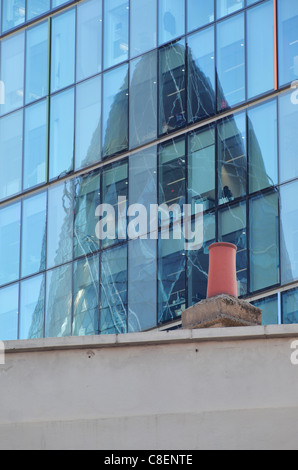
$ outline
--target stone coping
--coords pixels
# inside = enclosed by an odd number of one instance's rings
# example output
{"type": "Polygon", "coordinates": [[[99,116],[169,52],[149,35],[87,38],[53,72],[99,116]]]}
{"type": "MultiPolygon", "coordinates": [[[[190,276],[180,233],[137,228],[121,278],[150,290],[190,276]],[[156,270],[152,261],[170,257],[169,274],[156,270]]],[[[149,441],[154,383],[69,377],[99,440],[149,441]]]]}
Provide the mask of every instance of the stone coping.
{"type": "Polygon", "coordinates": [[[154,331],[122,334],[118,335],[106,335],[86,336],[55,338],[4,341],[5,350],[5,354],[14,353],[31,352],[61,350],[90,349],[125,347],[164,345],[170,345],[184,343],[216,342],[284,338],[296,338],[298,341],[298,324],[292,324],[290,325],[252,326],[240,327],[191,329],[181,329],[167,332],[161,331],[154,331]]]}

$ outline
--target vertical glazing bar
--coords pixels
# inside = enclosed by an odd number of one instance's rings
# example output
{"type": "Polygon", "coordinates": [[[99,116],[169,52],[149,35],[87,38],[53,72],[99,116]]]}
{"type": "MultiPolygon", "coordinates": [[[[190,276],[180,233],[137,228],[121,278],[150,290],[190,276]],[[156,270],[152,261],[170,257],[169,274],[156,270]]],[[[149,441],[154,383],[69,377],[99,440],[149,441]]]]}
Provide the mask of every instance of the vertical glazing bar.
{"type": "Polygon", "coordinates": [[[273,0],[273,5],[274,13],[273,11],[274,19],[274,60],[275,86],[275,90],[278,90],[278,36],[277,31],[278,27],[277,20],[277,0],[273,0]]]}

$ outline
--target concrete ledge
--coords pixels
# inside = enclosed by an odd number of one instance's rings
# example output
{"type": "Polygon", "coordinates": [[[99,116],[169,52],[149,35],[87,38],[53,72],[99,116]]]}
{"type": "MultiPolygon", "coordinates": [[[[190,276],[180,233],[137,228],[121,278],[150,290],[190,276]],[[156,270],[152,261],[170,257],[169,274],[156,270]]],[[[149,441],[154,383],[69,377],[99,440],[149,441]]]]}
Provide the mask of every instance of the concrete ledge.
{"type": "Polygon", "coordinates": [[[52,338],[8,341],[4,341],[5,349],[6,354],[14,353],[61,350],[90,349],[143,346],[150,346],[167,344],[199,342],[234,341],[255,339],[286,338],[298,338],[298,324],[290,325],[254,326],[241,327],[188,329],[184,329],[166,332],[158,332],[160,331],[123,334],[119,335],[103,335],[74,337],[52,338]]]}

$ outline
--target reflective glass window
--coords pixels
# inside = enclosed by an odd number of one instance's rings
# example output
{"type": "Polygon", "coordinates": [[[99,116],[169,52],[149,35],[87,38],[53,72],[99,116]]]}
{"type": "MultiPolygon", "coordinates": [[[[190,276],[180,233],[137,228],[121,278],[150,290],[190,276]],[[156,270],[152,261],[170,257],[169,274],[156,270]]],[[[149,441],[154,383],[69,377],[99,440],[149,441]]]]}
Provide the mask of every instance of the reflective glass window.
{"type": "Polygon", "coordinates": [[[129,45],[128,41],[129,23],[129,0],[109,0],[108,2],[104,2],[104,67],[105,69],[117,64],[128,59],[128,53],[129,45]]]}
{"type": "Polygon", "coordinates": [[[14,285],[0,289],[0,335],[1,341],[15,340],[18,339],[18,306],[19,288],[18,283],[14,285]]]}
{"type": "Polygon", "coordinates": [[[2,14],[2,32],[5,32],[24,23],[25,21],[25,0],[3,0],[2,5],[3,5],[2,14]]]}
{"type": "Polygon", "coordinates": [[[246,0],[216,0],[217,16],[217,18],[220,18],[224,16],[229,15],[243,8],[244,6],[244,1],[246,0]]]}
{"type": "Polygon", "coordinates": [[[297,245],[298,223],[298,210],[297,205],[298,183],[295,182],[281,187],[280,191],[281,197],[281,277],[282,285],[298,279],[298,252],[297,245]]]}
{"type": "Polygon", "coordinates": [[[156,0],[130,0],[130,15],[131,20],[130,25],[130,56],[134,57],[156,47],[157,41],[156,37],[157,33],[156,28],[157,24],[156,17],[157,11],[156,0]]]}
{"type": "Polygon", "coordinates": [[[50,139],[49,162],[49,178],[51,179],[62,176],[70,172],[73,168],[74,146],[74,89],[72,88],[51,97],[50,109],[50,139]]]}
{"type": "Polygon", "coordinates": [[[159,37],[159,45],[169,42],[176,38],[185,34],[185,0],[159,0],[159,23],[159,31],[158,29],[159,37]]]}
{"type": "Polygon", "coordinates": [[[275,285],[279,282],[279,221],[278,198],[277,192],[272,194],[261,196],[254,198],[250,201],[249,211],[250,217],[250,248],[249,252],[250,256],[250,291],[253,292],[275,285]]]}
{"type": "Polygon", "coordinates": [[[298,323],[298,289],[290,289],[290,290],[282,294],[282,319],[284,324],[294,324],[298,323]]]}
{"type": "Polygon", "coordinates": [[[268,187],[277,184],[277,102],[274,100],[253,108],[248,111],[248,152],[249,174],[249,184],[250,192],[254,192],[268,187]]]}
{"type": "Polygon", "coordinates": [[[246,223],[246,203],[241,204],[219,211],[218,220],[219,241],[231,243],[237,246],[236,266],[237,276],[238,296],[247,294],[247,246],[246,223]]]}
{"type": "Polygon", "coordinates": [[[26,189],[36,186],[45,182],[46,178],[47,144],[47,101],[45,100],[25,108],[24,146],[24,157],[23,186],[26,189]]]}
{"type": "Polygon", "coordinates": [[[103,75],[103,155],[106,157],[124,150],[128,148],[128,67],[126,64],[108,72],[103,75]]]}
{"type": "Polygon", "coordinates": [[[218,100],[217,107],[219,111],[235,105],[245,100],[245,51],[244,28],[244,14],[239,14],[217,24],[217,74],[218,100]]]}
{"type": "Polygon", "coordinates": [[[21,192],[22,157],[23,125],[23,111],[18,111],[0,119],[0,200],[21,192]]]}
{"type": "Polygon", "coordinates": [[[187,0],[187,28],[188,32],[203,26],[214,21],[214,0],[187,0]]]}
{"type": "Polygon", "coordinates": [[[19,267],[20,245],[20,202],[12,205],[5,207],[0,210],[0,286],[18,279],[19,277],[19,267]]]}
{"type": "Polygon", "coordinates": [[[101,307],[100,314],[100,330],[102,334],[119,334],[127,332],[127,246],[121,246],[110,250],[106,250],[102,253],[101,262],[100,302],[101,307]]]}
{"type": "Polygon", "coordinates": [[[40,275],[21,282],[20,291],[20,320],[19,339],[43,338],[44,322],[45,282],[44,275],[40,275]]]}
{"type": "Polygon", "coordinates": [[[48,212],[47,235],[47,267],[50,268],[50,267],[64,263],[72,259],[73,233],[73,188],[72,181],[68,181],[60,184],[49,189],[48,194],[48,212]]]}
{"type": "Polygon", "coordinates": [[[185,75],[185,43],[183,40],[172,45],[162,48],[159,52],[159,104],[160,108],[159,117],[159,133],[164,134],[184,126],[186,122],[186,114],[185,116],[186,104],[185,75]]]}
{"type": "Polygon", "coordinates": [[[78,257],[84,255],[95,252],[99,249],[99,241],[95,233],[95,215],[96,209],[100,202],[100,174],[96,171],[85,176],[79,177],[75,179],[74,223],[74,257],[78,257]]]}
{"type": "Polygon", "coordinates": [[[157,280],[157,241],[153,239],[139,239],[128,242],[128,264],[129,268],[128,273],[128,297],[129,301],[128,312],[128,331],[131,332],[143,331],[156,326],[156,316],[157,294],[156,284],[157,280]]]}
{"type": "Polygon", "coordinates": [[[278,311],[278,296],[274,295],[257,301],[251,302],[253,305],[262,310],[262,324],[265,325],[272,325],[279,324],[278,311]]]}
{"type": "Polygon", "coordinates": [[[69,2],[71,0],[52,0],[52,8],[55,8],[69,2]]]}
{"type": "Polygon", "coordinates": [[[39,16],[50,10],[50,0],[27,0],[27,5],[26,12],[27,20],[29,20],[39,16]]]}
{"type": "Polygon", "coordinates": [[[1,73],[0,78],[4,88],[4,103],[0,105],[0,114],[4,114],[23,106],[24,84],[24,33],[22,32],[1,41],[1,73]]]}
{"type": "Polygon", "coordinates": [[[247,161],[246,152],[246,115],[242,113],[228,118],[222,121],[218,126],[218,192],[219,204],[223,204],[232,201],[237,198],[246,194],[247,161]]]}
{"type": "Polygon", "coordinates": [[[53,17],[52,24],[51,62],[51,91],[53,92],[63,88],[73,83],[75,74],[75,10],[73,9],[60,15],[53,17]]]}
{"type": "Polygon", "coordinates": [[[101,154],[101,76],[99,76],[77,85],[76,92],[76,110],[75,155],[75,163],[76,169],[88,166],[100,160],[101,154]]]}
{"type": "Polygon", "coordinates": [[[215,206],[216,195],[215,188],[215,131],[214,126],[210,126],[189,135],[189,143],[188,147],[189,151],[188,158],[188,197],[189,201],[192,205],[192,213],[195,213],[195,204],[203,204],[205,211],[215,206]]]}
{"type": "Polygon", "coordinates": [[[280,86],[285,85],[293,81],[298,79],[298,4],[296,0],[278,0],[278,11],[279,53],[279,82],[280,86]]]}
{"type": "Polygon", "coordinates": [[[68,264],[57,268],[47,272],[46,277],[46,305],[45,328],[45,337],[62,337],[71,335],[72,296],[72,264],[68,264]]]}
{"type": "Polygon", "coordinates": [[[271,0],[247,11],[247,69],[248,73],[247,90],[249,100],[252,97],[265,93],[267,91],[274,89],[274,43],[273,16],[273,1],[271,0]]]}
{"type": "Polygon", "coordinates": [[[157,135],[157,52],[153,51],[135,60],[131,61],[130,73],[129,110],[129,132],[130,148],[136,147],[145,143],[156,139],[157,135]]]}
{"type": "Polygon", "coordinates": [[[100,72],[101,70],[101,54],[102,32],[102,0],[89,0],[78,5],[77,12],[77,73],[76,80],[79,81],[92,76],[100,72]]]}
{"type": "Polygon", "coordinates": [[[102,202],[104,210],[98,223],[100,224],[102,236],[102,246],[105,247],[117,243],[126,239],[127,235],[127,222],[126,218],[127,210],[128,184],[128,166],[126,162],[122,163],[117,163],[105,168],[102,177],[102,202]]]}
{"type": "Polygon", "coordinates": [[[205,118],[215,113],[215,63],[214,40],[214,28],[210,27],[189,36],[187,40],[188,44],[188,121],[191,122],[205,118]]]}
{"type": "Polygon", "coordinates": [[[292,93],[288,94],[282,95],[279,98],[279,148],[280,156],[279,154],[280,174],[280,183],[298,177],[298,161],[297,157],[298,139],[297,127],[298,113],[298,105],[293,99],[292,93]]]}
{"type": "Polygon", "coordinates": [[[99,257],[97,256],[85,258],[74,263],[73,274],[73,329],[72,334],[77,336],[98,334],[99,330],[99,257]]]}
{"type": "Polygon", "coordinates": [[[23,277],[36,273],[45,269],[46,229],[46,193],[40,193],[23,201],[22,220],[22,250],[21,271],[22,277],[23,277]]]}
{"type": "Polygon", "coordinates": [[[26,103],[30,103],[47,95],[48,79],[48,22],[46,22],[26,31],[26,68],[25,91],[25,99],[26,103]]]}

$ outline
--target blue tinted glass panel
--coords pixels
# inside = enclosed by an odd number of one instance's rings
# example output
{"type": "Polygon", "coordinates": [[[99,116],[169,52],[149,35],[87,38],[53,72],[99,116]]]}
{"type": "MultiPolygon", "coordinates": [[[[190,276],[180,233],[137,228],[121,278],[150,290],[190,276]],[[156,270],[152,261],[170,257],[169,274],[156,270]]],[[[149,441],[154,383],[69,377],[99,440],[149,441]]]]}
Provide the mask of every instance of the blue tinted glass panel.
{"type": "Polygon", "coordinates": [[[277,295],[274,295],[261,300],[256,301],[252,302],[253,305],[262,310],[262,324],[265,325],[272,325],[279,324],[278,311],[278,299],[277,295]]]}
{"type": "Polygon", "coordinates": [[[77,85],[76,92],[76,116],[75,163],[76,169],[88,166],[100,160],[101,156],[101,76],[99,76],[77,85]]]}
{"type": "Polygon", "coordinates": [[[284,324],[294,324],[298,323],[298,289],[292,289],[282,294],[282,319],[284,324]]]}
{"type": "Polygon", "coordinates": [[[298,183],[296,182],[281,187],[281,263],[281,277],[282,285],[298,279],[298,259],[297,244],[298,222],[297,193],[298,195],[298,183]]]}
{"type": "Polygon", "coordinates": [[[1,341],[12,340],[16,340],[18,335],[18,304],[19,288],[18,284],[16,284],[6,288],[0,289],[0,337],[1,341]]]}
{"type": "Polygon", "coordinates": [[[156,0],[130,0],[130,13],[131,17],[130,30],[130,54],[132,58],[156,47],[157,40],[156,35],[156,28],[157,24],[156,17],[157,11],[156,0]]]}
{"type": "Polygon", "coordinates": [[[49,178],[51,179],[62,176],[70,172],[73,168],[74,146],[74,90],[73,88],[55,95],[51,98],[50,131],[49,173],[49,178]]]}
{"type": "Polygon", "coordinates": [[[210,27],[188,37],[188,121],[191,122],[205,118],[215,113],[215,63],[214,40],[214,28],[210,27]]]}
{"type": "Polygon", "coordinates": [[[12,205],[5,207],[0,210],[0,285],[6,284],[19,278],[19,267],[20,245],[20,202],[12,205]]]}
{"type": "Polygon", "coordinates": [[[102,0],[90,0],[78,5],[77,14],[77,75],[76,80],[79,81],[96,74],[101,71],[102,18],[102,0]]]}
{"type": "Polygon", "coordinates": [[[298,161],[297,157],[298,139],[297,127],[298,113],[298,107],[295,96],[294,91],[293,93],[282,95],[279,99],[279,136],[280,166],[280,183],[298,177],[298,161]]]}
{"type": "Polygon", "coordinates": [[[36,273],[45,269],[45,258],[46,236],[46,193],[42,193],[23,201],[22,224],[22,260],[21,267],[22,277],[23,277],[36,273]]]}
{"type": "Polygon", "coordinates": [[[224,16],[229,15],[241,9],[245,6],[244,4],[244,0],[216,0],[217,16],[217,18],[220,18],[224,16]]]}
{"type": "Polygon", "coordinates": [[[117,64],[128,59],[128,50],[129,14],[129,0],[109,0],[108,2],[104,2],[104,67],[105,69],[117,64]]]}
{"type": "Polygon", "coordinates": [[[4,88],[4,103],[0,105],[0,114],[4,114],[23,106],[24,84],[24,34],[23,32],[5,39],[1,43],[1,73],[0,78],[4,88]]]}
{"type": "Polygon", "coordinates": [[[280,86],[287,84],[298,79],[298,4],[296,0],[278,0],[278,21],[279,43],[279,74],[280,86]]]}
{"type": "Polygon", "coordinates": [[[47,272],[46,279],[46,310],[45,333],[45,337],[62,337],[71,335],[71,323],[72,301],[72,265],[68,264],[47,272]]]}
{"type": "Polygon", "coordinates": [[[214,0],[187,0],[187,25],[188,32],[193,31],[191,30],[197,29],[205,25],[214,21],[214,0]]]}
{"type": "Polygon", "coordinates": [[[4,32],[20,25],[24,23],[25,19],[25,0],[3,0],[2,4],[3,4],[2,28],[2,32],[4,32]]]}
{"type": "Polygon", "coordinates": [[[20,305],[20,324],[19,339],[43,338],[44,320],[44,311],[45,289],[45,282],[44,275],[40,275],[21,282],[20,305]]]}
{"type": "Polygon", "coordinates": [[[47,141],[47,101],[45,100],[25,108],[25,125],[24,148],[24,159],[23,182],[24,189],[36,186],[45,182],[46,178],[47,141]]]}
{"type": "Polygon", "coordinates": [[[93,335],[98,334],[99,330],[99,257],[95,256],[80,260],[74,263],[73,282],[73,301],[74,305],[73,320],[73,335],[79,336],[86,335],[93,335]]]}
{"type": "Polygon", "coordinates": [[[32,29],[27,31],[26,44],[26,78],[25,97],[26,103],[34,101],[47,95],[48,65],[48,21],[32,29]]]}
{"type": "Polygon", "coordinates": [[[74,82],[75,70],[75,10],[73,9],[61,15],[54,17],[52,21],[52,33],[51,56],[51,91],[53,92],[63,88],[73,83],[74,82]]]}
{"type": "Polygon", "coordinates": [[[274,32],[272,27],[273,23],[273,2],[272,0],[247,11],[247,67],[248,73],[247,92],[249,98],[262,94],[274,88],[274,32]]]}
{"type": "Polygon", "coordinates": [[[0,119],[0,199],[3,199],[18,193],[21,191],[22,156],[23,124],[23,111],[18,111],[0,119]]]}
{"type": "Polygon", "coordinates": [[[159,28],[159,45],[163,44],[185,34],[185,0],[159,0],[159,22],[158,20],[159,28]]]}
{"type": "Polygon", "coordinates": [[[26,9],[27,20],[37,17],[43,14],[49,10],[50,8],[50,0],[27,0],[27,11],[26,9]]]}

